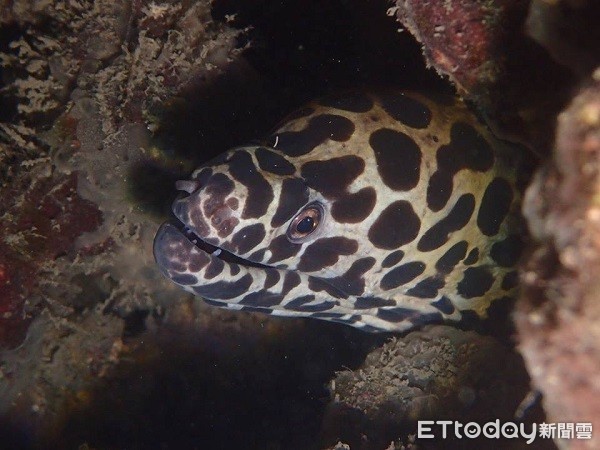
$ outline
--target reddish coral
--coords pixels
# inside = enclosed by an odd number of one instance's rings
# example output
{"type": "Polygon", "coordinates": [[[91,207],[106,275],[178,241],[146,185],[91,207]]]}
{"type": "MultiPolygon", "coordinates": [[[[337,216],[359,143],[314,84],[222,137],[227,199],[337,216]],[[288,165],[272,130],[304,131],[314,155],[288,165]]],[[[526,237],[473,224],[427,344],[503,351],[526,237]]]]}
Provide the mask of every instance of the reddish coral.
{"type": "Polygon", "coordinates": [[[519,16],[524,17],[526,2],[510,0],[500,0],[489,2],[474,2],[470,0],[442,1],[427,2],[411,0],[402,0],[397,2],[399,19],[423,45],[423,51],[429,62],[440,72],[449,76],[454,83],[464,92],[474,92],[483,85],[496,81],[497,74],[502,71],[502,61],[499,57],[512,31],[518,24],[514,19],[519,16]]]}
{"type": "Polygon", "coordinates": [[[523,33],[529,2],[521,0],[498,0],[482,1],[460,0],[397,0],[396,16],[422,45],[422,49],[429,65],[433,66],[438,73],[449,77],[461,95],[475,102],[480,110],[485,113],[488,123],[500,137],[526,144],[538,154],[550,153],[551,135],[545,131],[553,127],[556,115],[570,95],[571,76],[523,33]]]}
{"type": "Polygon", "coordinates": [[[23,310],[24,302],[35,290],[39,270],[43,264],[65,255],[74,255],[75,251],[74,245],[75,239],[83,233],[95,230],[102,221],[101,213],[94,204],[79,197],[76,192],[77,182],[77,174],[66,176],[52,176],[36,180],[22,196],[18,198],[16,189],[4,197],[3,203],[0,207],[8,211],[0,220],[0,227],[3,231],[4,237],[0,244],[0,347],[11,346],[21,342],[29,320],[23,310]]]}
{"type": "Polygon", "coordinates": [[[21,341],[29,321],[23,317],[22,308],[24,299],[21,291],[25,283],[33,278],[35,274],[31,266],[15,259],[11,261],[9,251],[4,243],[0,243],[0,346],[13,346],[17,344],[21,341]]]}

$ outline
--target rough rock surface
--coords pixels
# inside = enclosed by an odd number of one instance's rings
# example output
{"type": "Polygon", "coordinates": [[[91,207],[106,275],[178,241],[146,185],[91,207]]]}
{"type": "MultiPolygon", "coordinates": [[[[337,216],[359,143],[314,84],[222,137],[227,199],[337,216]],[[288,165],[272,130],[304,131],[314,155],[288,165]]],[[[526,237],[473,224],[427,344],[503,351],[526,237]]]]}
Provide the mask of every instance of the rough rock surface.
{"type": "Polygon", "coordinates": [[[498,135],[507,139],[524,143],[536,154],[545,155],[551,151],[551,137],[545,131],[553,126],[555,115],[569,98],[570,74],[558,65],[523,32],[528,10],[528,2],[523,0],[497,0],[487,1],[453,0],[428,1],[412,0],[396,0],[396,7],[390,10],[421,44],[427,63],[436,69],[439,74],[448,77],[462,96],[474,102],[498,135]]]}
{"type": "Polygon", "coordinates": [[[567,109],[559,116],[554,157],[540,170],[526,195],[524,210],[534,236],[540,243],[532,252],[524,269],[523,279],[525,288],[515,314],[519,334],[520,348],[525,359],[534,385],[544,394],[544,406],[550,422],[593,423],[594,429],[593,440],[574,440],[558,442],[562,448],[599,448],[600,434],[596,431],[600,424],[600,280],[600,119],[600,70],[597,70],[591,82],[574,99],[567,109]]]}
{"type": "MultiPolygon", "coordinates": [[[[130,348],[121,343],[129,325],[143,328],[143,317],[136,321],[129,314],[141,308],[161,316],[162,305],[182,296],[155,272],[150,247],[158,221],[132,191],[137,167],[151,166],[160,155],[149,144],[156,117],[167,102],[191,85],[203,85],[223,72],[241,52],[235,41],[240,32],[212,20],[210,2],[125,2],[69,0],[1,2],[0,22],[9,41],[0,56],[3,72],[3,110],[0,119],[0,378],[0,431],[4,431],[4,418],[32,429],[33,440],[50,435],[75,404],[85,403],[86,396],[130,348]]],[[[176,173],[185,165],[176,160],[169,162],[176,173]]]]}
{"type": "MultiPolygon", "coordinates": [[[[481,424],[498,419],[502,422],[512,421],[529,391],[528,380],[523,362],[518,354],[492,337],[445,326],[429,326],[398,339],[394,338],[370,353],[358,370],[338,372],[330,387],[336,402],[325,419],[326,431],[339,436],[353,448],[377,449],[401,438],[407,441],[417,433],[416,420],[456,420],[465,423],[472,421],[481,424]]],[[[456,439],[436,441],[436,445],[450,446],[459,444],[456,439]]],[[[534,410],[524,412],[519,420],[531,421],[533,414],[540,414],[534,410]]],[[[462,443],[468,448],[486,444],[485,440],[462,443]]],[[[434,444],[429,440],[416,439],[416,447],[434,444]]],[[[535,448],[552,448],[550,441],[536,443],[535,448]]],[[[508,441],[502,441],[506,448],[518,448],[523,442],[512,444],[508,441]]]]}

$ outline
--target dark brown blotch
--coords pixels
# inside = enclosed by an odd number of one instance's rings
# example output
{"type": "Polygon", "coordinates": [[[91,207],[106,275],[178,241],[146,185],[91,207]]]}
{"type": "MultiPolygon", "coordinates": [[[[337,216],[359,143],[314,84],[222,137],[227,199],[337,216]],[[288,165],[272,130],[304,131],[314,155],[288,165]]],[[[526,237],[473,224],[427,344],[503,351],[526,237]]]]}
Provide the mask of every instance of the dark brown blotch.
{"type": "Polygon", "coordinates": [[[227,303],[222,301],[215,300],[211,300],[206,298],[202,298],[202,301],[207,305],[220,308],[227,308],[227,303]]]}
{"type": "Polygon", "coordinates": [[[453,187],[453,181],[452,174],[443,170],[437,170],[430,178],[428,186],[426,199],[429,209],[436,212],[441,210],[447,203],[452,193],[453,187]]]}
{"type": "Polygon", "coordinates": [[[435,266],[439,273],[447,274],[450,273],[459,262],[465,257],[468,247],[468,243],[465,241],[460,241],[447,250],[445,254],[437,261],[435,266]]]}
{"type": "Polygon", "coordinates": [[[237,280],[231,282],[225,281],[221,281],[214,283],[201,285],[193,287],[193,291],[200,296],[210,300],[226,300],[238,297],[247,292],[252,283],[252,277],[249,273],[237,280]]]}
{"type": "Polygon", "coordinates": [[[234,152],[229,161],[229,171],[233,178],[244,185],[248,189],[248,194],[242,214],[242,218],[258,218],[263,216],[266,212],[270,203],[274,200],[274,195],[271,185],[265,179],[260,172],[257,171],[250,154],[245,151],[239,150],[234,152]]]}
{"type": "Polygon", "coordinates": [[[442,296],[439,300],[435,301],[430,304],[443,313],[449,315],[455,312],[455,308],[451,300],[444,296],[442,296]]]}
{"type": "Polygon", "coordinates": [[[255,154],[260,167],[263,170],[274,174],[283,176],[288,175],[293,175],[295,172],[295,166],[280,155],[263,147],[261,147],[255,150],[255,154]]]}
{"type": "Polygon", "coordinates": [[[482,316],[481,318],[476,311],[470,309],[466,310],[461,308],[460,313],[460,320],[455,323],[458,327],[470,329],[478,329],[481,325],[482,316]]]}
{"type": "Polygon", "coordinates": [[[224,173],[216,173],[209,178],[206,182],[202,195],[205,199],[203,206],[204,211],[207,217],[211,216],[215,209],[222,207],[225,203],[225,198],[231,193],[232,193],[235,187],[235,183],[224,173]]]}
{"type": "Polygon", "coordinates": [[[451,233],[459,230],[467,225],[473,213],[475,206],[475,197],[471,194],[463,194],[458,200],[448,215],[431,227],[421,238],[417,246],[418,250],[425,252],[434,250],[440,247],[448,241],[451,233]]]}
{"type": "Polygon", "coordinates": [[[514,288],[518,285],[519,281],[519,274],[517,270],[515,270],[507,273],[504,277],[501,286],[503,290],[510,290],[514,288]]]}
{"type": "Polygon", "coordinates": [[[266,248],[262,248],[260,249],[255,251],[250,255],[249,255],[247,259],[251,261],[258,262],[263,262],[265,258],[266,248]]]}
{"type": "Polygon", "coordinates": [[[387,268],[392,267],[396,265],[402,260],[404,256],[404,252],[402,250],[398,250],[388,254],[384,259],[381,264],[382,269],[383,268],[387,268]]]}
{"type": "Polygon", "coordinates": [[[237,224],[237,220],[232,215],[232,210],[226,203],[226,197],[234,190],[235,184],[228,176],[222,173],[216,173],[209,178],[204,189],[199,192],[202,203],[202,211],[198,208],[196,204],[190,204],[190,224],[199,236],[205,236],[208,231],[203,229],[206,225],[206,220],[210,220],[210,223],[220,237],[226,237],[233,229],[237,224]]]}
{"type": "Polygon", "coordinates": [[[346,298],[349,296],[332,285],[320,278],[312,276],[308,276],[308,289],[314,292],[319,292],[324,291],[330,296],[334,298],[346,298]]]}
{"type": "Polygon", "coordinates": [[[239,205],[239,201],[238,199],[234,197],[231,197],[226,200],[226,204],[231,210],[235,211],[238,209],[239,205]]]}
{"type": "Polygon", "coordinates": [[[317,312],[326,311],[331,309],[337,304],[332,301],[326,301],[315,304],[308,304],[315,300],[315,295],[304,295],[293,300],[284,305],[285,310],[290,310],[302,312],[317,312]]]}
{"type": "Polygon", "coordinates": [[[380,287],[384,290],[389,290],[405,284],[411,281],[415,278],[423,273],[426,267],[425,263],[418,261],[404,264],[393,269],[384,275],[380,283],[380,287]]]}
{"type": "Polygon", "coordinates": [[[471,265],[476,263],[479,259],[479,249],[475,246],[469,253],[463,262],[464,262],[465,265],[471,265]]]}
{"type": "Polygon", "coordinates": [[[211,279],[215,277],[220,274],[223,270],[225,265],[223,261],[216,257],[212,257],[210,263],[206,269],[204,275],[204,279],[211,279]]]}
{"type": "Polygon", "coordinates": [[[208,167],[205,167],[196,173],[196,175],[192,179],[198,181],[200,187],[203,187],[207,182],[213,173],[212,169],[208,167]]]}
{"type": "Polygon", "coordinates": [[[288,178],[283,181],[276,211],[271,221],[271,227],[278,227],[282,225],[292,218],[308,201],[309,195],[308,189],[302,180],[298,178],[288,178]]]}
{"type": "Polygon", "coordinates": [[[267,291],[261,291],[248,294],[242,298],[239,302],[240,305],[245,305],[253,307],[257,307],[268,308],[280,304],[284,298],[284,296],[279,294],[272,293],[267,291]]]}
{"type": "Polygon", "coordinates": [[[258,223],[258,224],[249,225],[236,232],[232,239],[231,244],[236,254],[245,254],[257,246],[264,238],[266,234],[265,228],[263,224],[258,223]]]}
{"type": "Polygon", "coordinates": [[[198,253],[193,252],[189,255],[189,259],[187,262],[189,271],[194,272],[199,272],[210,260],[208,256],[204,252],[198,253]]]}
{"type": "Polygon", "coordinates": [[[356,260],[344,274],[338,277],[330,278],[326,279],[327,282],[347,294],[356,296],[364,294],[365,282],[363,275],[372,268],[376,261],[374,257],[366,257],[356,260]]]}
{"type": "Polygon", "coordinates": [[[503,267],[512,267],[518,262],[524,245],[523,241],[519,235],[510,235],[503,240],[493,244],[490,253],[493,260],[499,265],[503,267]]]}
{"type": "Polygon", "coordinates": [[[413,287],[406,292],[406,295],[419,298],[435,298],[438,294],[439,289],[443,288],[445,284],[443,279],[435,276],[426,278],[418,283],[413,287]]]}
{"type": "Polygon", "coordinates": [[[372,133],[368,141],[374,152],[377,164],[378,171],[384,183],[393,190],[400,191],[407,191],[413,189],[418,184],[420,176],[420,169],[422,153],[419,147],[411,137],[402,132],[386,128],[382,128],[372,133]]]}
{"type": "Polygon", "coordinates": [[[281,276],[280,275],[279,271],[272,269],[266,269],[266,275],[264,283],[264,289],[269,289],[274,286],[279,282],[281,276]]]}
{"type": "Polygon", "coordinates": [[[348,155],[341,157],[318,161],[311,161],[302,165],[301,174],[308,186],[329,198],[342,196],[347,188],[357,177],[363,173],[365,167],[365,163],[363,159],[354,155],[348,155]]]}
{"type": "Polygon", "coordinates": [[[439,211],[445,206],[451,195],[453,187],[453,178],[456,173],[464,169],[480,172],[488,171],[493,165],[495,157],[492,147],[484,137],[471,125],[462,122],[458,122],[452,125],[450,143],[440,146],[436,154],[437,164],[437,171],[431,176],[427,192],[427,205],[433,211],[439,211]]]}
{"type": "Polygon", "coordinates": [[[304,155],[310,153],[314,148],[328,140],[340,142],[344,142],[348,141],[354,132],[355,127],[352,121],[340,115],[328,114],[322,114],[312,117],[309,121],[305,129],[298,131],[286,131],[278,133],[269,139],[274,147],[275,139],[277,143],[276,149],[288,155],[295,157],[304,155]]]}
{"type": "Polygon", "coordinates": [[[503,178],[495,177],[487,187],[483,196],[479,210],[477,219],[477,223],[482,233],[488,236],[493,236],[498,233],[501,225],[508,213],[513,199],[513,191],[510,183],[503,178]]]}
{"type": "Polygon", "coordinates": [[[273,308],[265,307],[244,306],[243,306],[238,310],[246,312],[259,313],[266,314],[270,314],[273,312],[273,308]]]}
{"type": "Polygon", "coordinates": [[[462,122],[457,122],[452,125],[451,132],[451,141],[446,145],[442,145],[438,150],[436,156],[439,168],[444,169],[452,174],[454,174],[463,169],[467,169],[479,172],[484,172],[490,169],[494,162],[494,153],[490,144],[472,125],[462,122]]]}
{"type": "Polygon", "coordinates": [[[273,239],[269,245],[269,249],[271,252],[271,256],[268,262],[270,264],[287,259],[297,254],[301,247],[301,244],[294,244],[289,241],[285,235],[280,235],[273,239]]]}
{"type": "Polygon", "coordinates": [[[285,297],[292,289],[296,287],[301,283],[301,279],[300,275],[295,272],[287,271],[285,275],[281,293],[285,297]]]}
{"type": "MultiPolygon", "coordinates": [[[[234,217],[228,217],[222,218],[221,214],[216,214],[211,218],[211,223],[216,230],[219,237],[224,238],[228,236],[239,223],[238,219],[234,217]]],[[[231,214],[230,210],[224,209],[227,215],[231,214]]]]}
{"type": "Polygon", "coordinates": [[[192,228],[197,235],[204,237],[210,234],[211,230],[206,220],[201,207],[199,199],[196,203],[188,205],[182,202],[176,202],[173,206],[173,211],[176,217],[180,217],[185,224],[192,228]]]}
{"type": "Polygon", "coordinates": [[[350,255],[355,254],[358,249],[358,244],[356,240],[343,237],[331,237],[327,238],[319,238],[308,246],[301,257],[298,265],[298,269],[305,272],[309,272],[318,271],[330,266],[336,264],[340,257],[344,255],[350,255]]]}
{"type": "Polygon", "coordinates": [[[376,297],[366,296],[368,297],[358,297],[354,305],[354,309],[368,309],[381,307],[388,306],[392,306],[397,305],[395,301],[391,299],[387,299],[376,297]]]}
{"type": "Polygon", "coordinates": [[[444,320],[441,314],[437,312],[434,313],[420,313],[410,318],[409,321],[414,327],[419,327],[428,324],[436,323],[440,323],[444,320]]]}
{"type": "Polygon", "coordinates": [[[419,100],[404,93],[399,93],[389,94],[381,96],[381,100],[382,106],[387,113],[393,118],[412,128],[422,129],[427,127],[431,121],[432,117],[432,113],[429,107],[419,100]]]}
{"type": "Polygon", "coordinates": [[[400,200],[392,203],[382,211],[380,215],[375,221],[368,231],[368,238],[376,247],[391,250],[395,249],[414,240],[418,235],[421,224],[420,220],[414,211],[410,202],[404,200],[400,200]]]}
{"type": "Polygon", "coordinates": [[[190,274],[176,274],[171,277],[171,280],[177,284],[182,285],[193,285],[197,283],[199,279],[195,276],[190,274]]]}
{"type": "Polygon", "coordinates": [[[362,221],[370,215],[376,203],[376,192],[374,188],[370,187],[366,187],[355,193],[344,195],[333,203],[331,210],[332,217],[339,223],[357,223],[362,221]]]}
{"type": "Polygon", "coordinates": [[[462,280],[457,285],[457,290],[458,294],[467,299],[482,296],[490,289],[493,284],[494,280],[493,276],[486,267],[479,266],[477,267],[471,267],[466,269],[462,280]]]}
{"type": "Polygon", "coordinates": [[[396,308],[382,308],[377,312],[377,317],[383,320],[396,323],[405,321],[415,317],[421,313],[417,311],[405,308],[398,307],[396,308]]]}

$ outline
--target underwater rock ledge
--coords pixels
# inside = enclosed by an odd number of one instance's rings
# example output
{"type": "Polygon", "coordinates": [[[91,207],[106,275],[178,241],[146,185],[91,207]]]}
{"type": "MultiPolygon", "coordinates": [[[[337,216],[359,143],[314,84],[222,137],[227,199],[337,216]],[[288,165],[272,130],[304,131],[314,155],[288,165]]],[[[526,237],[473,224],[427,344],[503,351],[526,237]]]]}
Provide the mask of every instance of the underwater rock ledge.
{"type": "MultiPolygon", "coordinates": [[[[520,350],[524,357],[534,385],[544,394],[543,403],[550,422],[581,422],[594,424],[595,429],[600,423],[600,279],[600,103],[600,69],[597,69],[589,83],[573,100],[567,109],[559,116],[555,154],[537,174],[525,197],[524,212],[528,219],[532,234],[539,242],[526,262],[523,276],[524,290],[515,312],[520,350]]],[[[600,444],[600,433],[595,432],[591,440],[559,441],[560,447],[574,449],[597,448],[600,444]]]]}

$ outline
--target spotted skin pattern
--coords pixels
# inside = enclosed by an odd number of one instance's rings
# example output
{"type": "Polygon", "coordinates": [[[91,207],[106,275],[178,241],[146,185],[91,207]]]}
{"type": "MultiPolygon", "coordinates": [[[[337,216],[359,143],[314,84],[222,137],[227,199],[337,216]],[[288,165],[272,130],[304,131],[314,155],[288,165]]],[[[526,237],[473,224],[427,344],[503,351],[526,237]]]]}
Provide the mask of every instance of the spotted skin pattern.
{"type": "Polygon", "coordinates": [[[466,322],[486,317],[489,307],[514,296],[517,283],[515,268],[521,246],[518,215],[521,194],[515,186],[518,169],[514,150],[494,138],[457,98],[433,99],[416,93],[395,91],[376,94],[357,92],[318,100],[288,117],[263,144],[234,148],[199,168],[180,186],[185,191],[173,204],[173,213],[181,224],[163,223],[154,240],[154,255],[161,272],[184,289],[203,298],[209,304],[234,310],[257,311],[279,316],[311,317],[348,324],[369,331],[403,331],[424,323],[444,321],[466,322]]]}

